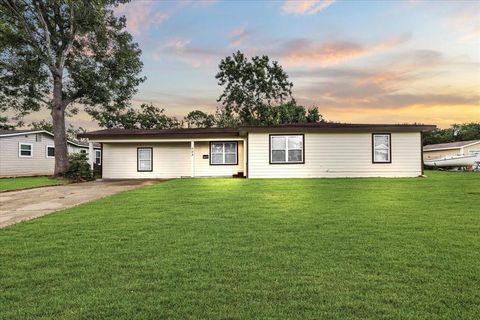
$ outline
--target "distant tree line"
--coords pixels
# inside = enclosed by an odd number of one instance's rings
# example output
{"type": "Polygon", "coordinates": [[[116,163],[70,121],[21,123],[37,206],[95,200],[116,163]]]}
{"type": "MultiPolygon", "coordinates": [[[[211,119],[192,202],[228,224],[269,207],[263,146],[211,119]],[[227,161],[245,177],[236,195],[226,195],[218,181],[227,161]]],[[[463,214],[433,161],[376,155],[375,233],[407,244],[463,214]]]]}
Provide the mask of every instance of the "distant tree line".
{"type": "Polygon", "coordinates": [[[472,123],[456,124],[450,126],[452,127],[445,129],[438,129],[425,133],[423,141],[424,145],[433,144],[453,142],[459,141],[476,140],[480,140],[480,123],[470,122],[472,123]]]}

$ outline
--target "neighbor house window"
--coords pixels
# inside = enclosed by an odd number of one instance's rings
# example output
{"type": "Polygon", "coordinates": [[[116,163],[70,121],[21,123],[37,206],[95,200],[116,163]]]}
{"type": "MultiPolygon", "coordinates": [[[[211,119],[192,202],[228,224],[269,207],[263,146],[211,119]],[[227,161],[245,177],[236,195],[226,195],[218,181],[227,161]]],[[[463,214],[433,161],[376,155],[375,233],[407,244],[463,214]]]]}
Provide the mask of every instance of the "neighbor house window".
{"type": "Polygon", "coordinates": [[[82,149],[81,148],[80,153],[85,154],[88,152],[84,149],[82,149]]]}
{"type": "Polygon", "coordinates": [[[19,157],[32,157],[33,153],[33,145],[30,143],[19,143],[19,157]]]}
{"type": "Polygon", "coordinates": [[[95,150],[95,164],[100,165],[101,165],[101,150],[95,150]]]}
{"type": "Polygon", "coordinates": [[[238,164],[238,147],[237,142],[210,142],[210,165],[234,165],[238,164]]]}
{"type": "Polygon", "coordinates": [[[150,147],[144,147],[142,148],[138,148],[137,151],[137,171],[141,172],[142,171],[152,171],[152,148],[150,147]]]}
{"type": "Polygon", "coordinates": [[[304,163],[304,135],[270,135],[270,163],[274,164],[281,163],[304,163]]]}
{"type": "Polygon", "coordinates": [[[54,158],[55,156],[55,150],[54,146],[46,146],[46,157],[49,158],[54,158]]]}
{"type": "Polygon", "coordinates": [[[372,147],[373,163],[391,163],[391,136],[389,133],[381,134],[372,134],[372,147]]]}

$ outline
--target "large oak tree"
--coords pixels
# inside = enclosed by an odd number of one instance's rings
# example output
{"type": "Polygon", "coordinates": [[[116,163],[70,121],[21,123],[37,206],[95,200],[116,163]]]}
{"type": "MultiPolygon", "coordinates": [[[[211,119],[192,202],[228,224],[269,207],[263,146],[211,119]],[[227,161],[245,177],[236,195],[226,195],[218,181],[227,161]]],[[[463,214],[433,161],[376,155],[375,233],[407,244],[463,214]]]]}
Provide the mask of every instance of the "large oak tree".
{"type": "Polygon", "coordinates": [[[68,164],[65,124],[65,116],[76,111],[77,106],[86,106],[88,111],[96,111],[108,108],[126,108],[137,87],[144,79],[139,75],[143,66],[140,57],[141,51],[129,33],[125,31],[126,21],[125,17],[115,17],[113,10],[114,6],[127,1],[118,0],[0,0],[0,111],[12,109],[21,116],[45,108],[50,110],[53,127],[55,150],[55,175],[60,176],[65,174],[68,164]]]}

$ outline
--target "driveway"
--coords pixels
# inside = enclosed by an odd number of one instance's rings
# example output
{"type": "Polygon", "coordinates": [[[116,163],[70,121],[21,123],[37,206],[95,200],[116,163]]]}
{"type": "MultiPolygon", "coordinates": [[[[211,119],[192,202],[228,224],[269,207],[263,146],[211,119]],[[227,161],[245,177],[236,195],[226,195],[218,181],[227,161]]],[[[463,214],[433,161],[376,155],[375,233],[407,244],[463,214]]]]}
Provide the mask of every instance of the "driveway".
{"type": "Polygon", "coordinates": [[[0,193],[0,228],[22,221],[28,220],[54,212],[63,209],[68,208],[121,192],[152,184],[154,181],[134,180],[127,180],[123,181],[98,181],[58,186],[45,187],[27,190],[0,193]]]}

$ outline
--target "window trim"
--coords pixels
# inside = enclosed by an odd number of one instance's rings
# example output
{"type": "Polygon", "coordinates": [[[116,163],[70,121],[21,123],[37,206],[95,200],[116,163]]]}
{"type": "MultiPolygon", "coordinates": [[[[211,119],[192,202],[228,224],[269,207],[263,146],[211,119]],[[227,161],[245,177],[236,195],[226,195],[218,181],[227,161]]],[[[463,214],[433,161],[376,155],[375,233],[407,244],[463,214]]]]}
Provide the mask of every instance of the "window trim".
{"type": "Polygon", "coordinates": [[[22,158],[32,158],[33,156],[33,143],[31,143],[19,142],[18,149],[18,156],[22,158]],[[30,155],[22,155],[21,152],[21,146],[24,145],[29,145],[30,147],[30,155]]]}
{"type": "Polygon", "coordinates": [[[55,158],[55,154],[54,156],[49,156],[48,154],[48,150],[49,148],[53,148],[55,151],[55,149],[54,145],[46,145],[45,148],[45,154],[46,158],[55,158]]]}
{"type": "MultiPolygon", "coordinates": [[[[269,164],[278,165],[282,165],[289,164],[287,165],[296,164],[305,164],[305,134],[303,133],[286,133],[284,134],[269,134],[269,164]],[[302,161],[300,162],[288,162],[290,161],[282,162],[272,162],[272,137],[276,137],[277,136],[281,136],[285,137],[292,136],[302,136],[302,161]]],[[[288,141],[286,141],[286,153],[287,151],[286,157],[288,157],[288,141]]]]}
{"type": "MultiPolygon", "coordinates": [[[[102,154],[100,149],[94,149],[94,163],[98,165],[101,165],[102,163],[102,154]],[[98,158],[99,158],[99,162],[97,163],[97,153],[98,151],[100,156],[98,158]]],[[[153,157],[153,152],[152,155],[153,157]]],[[[137,156],[138,158],[138,155],[137,156]]]]}
{"type": "MultiPolygon", "coordinates": [[[[209,144],[209,165],[214,166],[234,166],[238,165],[238,141],[210,141],[209,144]],[[212,144],[214,144],[215,143],[220,143],[224,144],[229,143],[235,143],[236,149],[236,159],[235,163],[216,163],[212,163],[212,144]]],[[[223,153],[224,158],[224,162],[225,162],[225,150],[223,153]]]]}
{"type": "Polygon", "coordinates": [[[153,147],[137,147],[137,172],[153,172],[153,147]],[[144,150],[149,149],[150,151],[151,158],[150,161],[151,161],[150,170],[140,170],[140,165],[139,152],[142,148],[144,150]]]}
{"type": "Polygon", "coordinates": [[[391,133],[372,133],[372,137],[371,141],[372,145],[371,144],[372,156],[372,163],[375,164],[391,164],[392,162],[392,144],[391,133]],[[378,136],[388,136],[389,138],[389,157],[388,161],[376,161],[375,158],[375,136],[378,136]]]}

